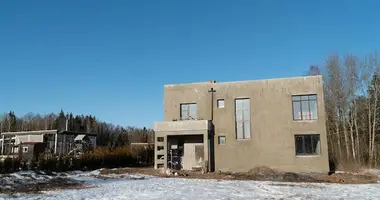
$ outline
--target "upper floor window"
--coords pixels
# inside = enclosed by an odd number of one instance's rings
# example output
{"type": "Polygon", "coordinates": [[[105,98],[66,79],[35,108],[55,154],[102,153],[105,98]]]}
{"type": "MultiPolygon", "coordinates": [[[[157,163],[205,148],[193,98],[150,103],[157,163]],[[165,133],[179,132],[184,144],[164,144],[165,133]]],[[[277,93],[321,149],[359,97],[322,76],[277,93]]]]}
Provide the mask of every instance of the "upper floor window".
{"type": "Polygon", "coordinates": [[[225,106],[225,104],[224,99],[218,99],[217,102],[217,108],[224,108],[225,106]]]}
{"type": "Polygon", "coordinates": [[[250,127],[251,123],[250,116],[250,99],[236,99],[235,102],[235,116],[236,134],[236,138],[239,139],[250,139],[251,135],[251,131],[250,127]]]}
{"type": "Polygon", "coordinates": [[[188,104],[181,104],[180,107],[180,114],[181,120],[193,120],[197,119],[197,104],[195,103],[190,103],[188,104]]]}
{"type": "Polygon", "coordinates": [[[224,136],[218,136],[218,144],[220,145],[224,145],[226,142],[226,137],[224,136]]]}
{"type": "Polygon", "coordinates": [[[314,93],[313,95],[298,95],[292,96],[293,112],[293,119],[296,120],[316,120],[318,119],[317,106],[317,97],[314,93]]]}

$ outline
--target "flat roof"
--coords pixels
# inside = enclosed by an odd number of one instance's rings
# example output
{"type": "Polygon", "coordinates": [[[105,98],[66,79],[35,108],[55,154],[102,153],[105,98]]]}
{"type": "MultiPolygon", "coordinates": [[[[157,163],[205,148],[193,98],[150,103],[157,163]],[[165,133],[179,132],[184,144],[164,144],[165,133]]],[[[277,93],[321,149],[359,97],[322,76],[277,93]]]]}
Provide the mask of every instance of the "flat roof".
{"type": "Polygon", "coordinates": [[[10,136],[17,135],[34,135],[51,134],[49,135],[56,134],[71,135],[84,135],[91,136],[95,136],[98,134],[92,133],[87,133],[71,131],[65,131],[58,133],[58,130],[54,129],[56,130],[46,130],[30,131],[26,131],[10,132],[6,132],[0,133],[0,135],[10,136]]]}
{"type": "Polygon", "coordinates": [[[6,132],[0,133],[2,135],[33,135],[50,134],[56,134],[57,132],[57,130],[39,130],[37,131],[26,131],[10,132],[6,132]]]}
{"type": "Polygon", "coordinates": [[[273,78],[263,79],[247,80],[235,81],[231,81],[217,82],[214,80],[199,82],[186,83],[172,84],[167,84],[163,86],[165,87],[170,87],[183,85],[200,84],[222,84],[241,83],[255,82],[266,81],[282,80],[295,79],[311,79],[320,78],[323,76],[321,75],[314,75],[312,76],[299,76],[291,77],[273,78]]]}

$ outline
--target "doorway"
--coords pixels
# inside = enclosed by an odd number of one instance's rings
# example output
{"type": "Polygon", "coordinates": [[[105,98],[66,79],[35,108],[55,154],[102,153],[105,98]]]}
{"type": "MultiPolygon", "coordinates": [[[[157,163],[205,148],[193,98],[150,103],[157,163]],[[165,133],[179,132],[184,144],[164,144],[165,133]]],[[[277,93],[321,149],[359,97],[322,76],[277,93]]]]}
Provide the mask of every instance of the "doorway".
{"type": "Polygon", "coordinates": [[[168,155],[167,159],[168,163],[167,164],[168,168],[176,170],[192,170],[196,168],[202,167],[204,160],[204,146],[203,135],[178,135],[174,136],[168,136],[168,145],[167,149],[168,149],[167,155],[168,155]]]}

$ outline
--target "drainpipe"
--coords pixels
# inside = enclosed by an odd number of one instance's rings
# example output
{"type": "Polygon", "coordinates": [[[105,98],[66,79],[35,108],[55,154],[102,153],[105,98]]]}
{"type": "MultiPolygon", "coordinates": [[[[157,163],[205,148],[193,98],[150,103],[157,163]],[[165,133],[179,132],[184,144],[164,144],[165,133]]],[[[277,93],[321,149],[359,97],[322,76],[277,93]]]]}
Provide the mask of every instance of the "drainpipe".
{"type": "Polygon", "coordinates": [[[211,94],[211,120],[213,123],[213,115],[214,105],[213,107],[214,103],[214,92],[215,92],[217,91],[213,89],[215,88],[211,88],[208,92],[212,93],[211,94]]]}
{"type": "Polygon", "coordinates": [[[1,155],[5,154],[4,153],[4,144],[5,138],[3,134],[2,136],[1,149],[1,155]]]}
{"type": "MultiPolygon", "coordinates": [[[[208,134],[208,142],[207,140],[208,144],[208,169],[206,170],[211,171],[211,162],[212,164],[211,159],[212,159],[211,156],[211,143],[210,134],[208,134]]],[[[213,118],[214,102],[214,92],[216,92],[216,90],[212,87],[208,92],[212,93],[211,94],[211,110],[210,108],[211,114],[211,122],[213,126],[213,118]]],[[[213,84],[217,81],[211,81],[213,84]]],[[[211,131],[213,131],[212,129],[211,131]]]]}
{"type": "Polygon", "coordinates": [[[58,130],[57,133],[55,135],[55,139],[54,150],[54,154],[57,154],[57,142],[58,130]]]}

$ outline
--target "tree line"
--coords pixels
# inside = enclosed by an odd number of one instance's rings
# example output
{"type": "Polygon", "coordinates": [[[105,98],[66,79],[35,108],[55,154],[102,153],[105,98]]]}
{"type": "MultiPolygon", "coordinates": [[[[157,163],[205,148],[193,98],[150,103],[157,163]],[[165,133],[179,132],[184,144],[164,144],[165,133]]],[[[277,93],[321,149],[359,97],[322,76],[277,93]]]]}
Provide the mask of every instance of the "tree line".
{"type": "Polygon", "coordinates": [[[325,64],[320,66],[312,66],[309,68],[308,75],[323,75],[324,98],[328,141],[330,159],[342,167],[352,165],[358,166],[379,167],[380,161],[380,61],[379,54],[375,53],[364,57],[360,57],[349,54],[344,56],[332,55],[327,58],[325,64]]]}
{"type": "Polygon", "coordinates": [[[95,116],[89,115],[74,115],[71,113],[66,113],[62,110],[58,113],[52,113],[44,115],[38,114],[28,113],[23,116],[18,117],[13,111],[11,111],[0,116],[0,132],[29,131],[58,129],[59,125],[59,117],[65,117],[68,122],[68,131],[95,133],[97,134],[97,146],[106,146],[112,148],[121,147],[128,144],[142,142],[140,143],[153,142],[154,140],[154,130],[145,128],[146,127],[141,128],[130,126],[125,127],[108,123],[98,120],[95,116]]]}

